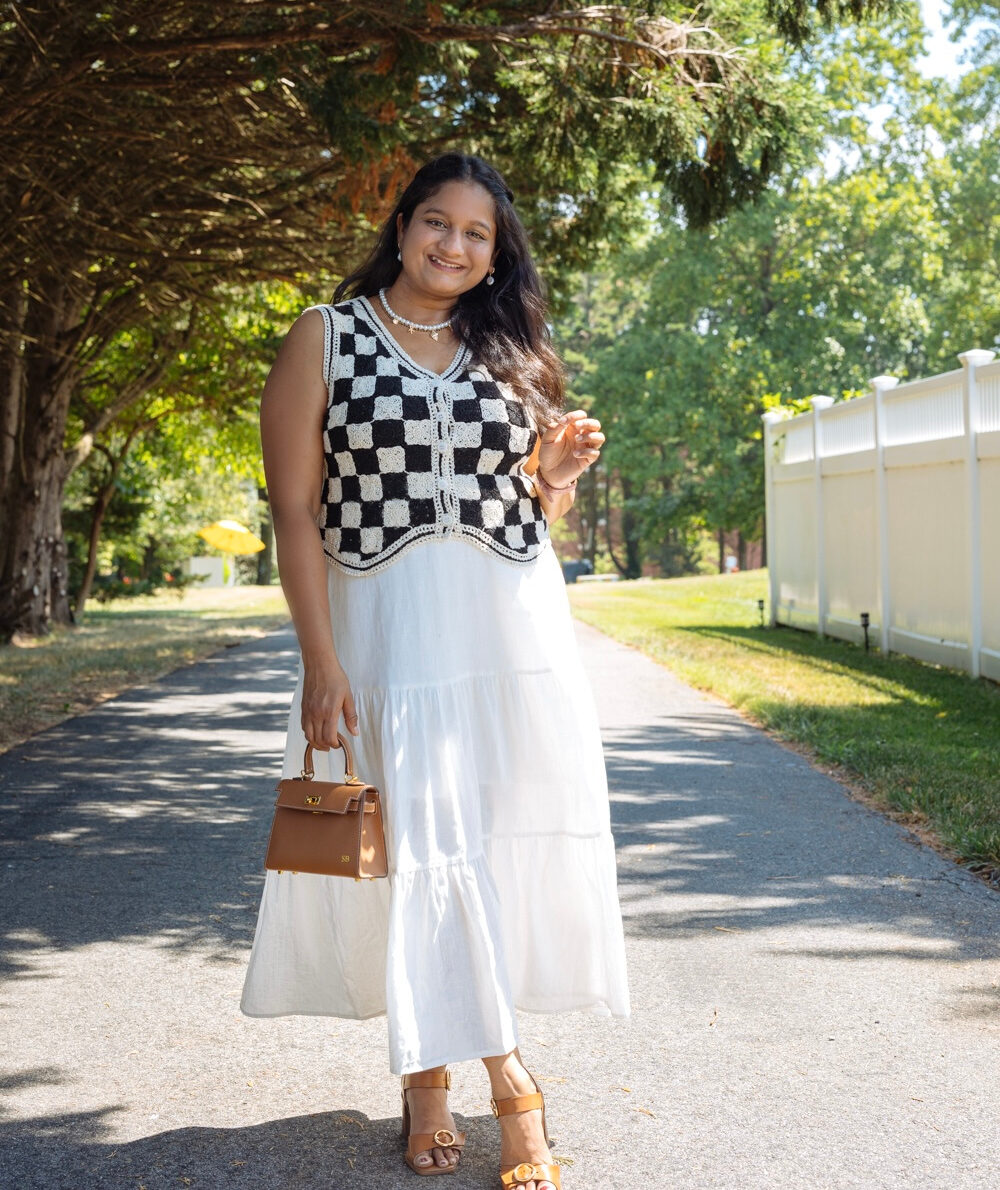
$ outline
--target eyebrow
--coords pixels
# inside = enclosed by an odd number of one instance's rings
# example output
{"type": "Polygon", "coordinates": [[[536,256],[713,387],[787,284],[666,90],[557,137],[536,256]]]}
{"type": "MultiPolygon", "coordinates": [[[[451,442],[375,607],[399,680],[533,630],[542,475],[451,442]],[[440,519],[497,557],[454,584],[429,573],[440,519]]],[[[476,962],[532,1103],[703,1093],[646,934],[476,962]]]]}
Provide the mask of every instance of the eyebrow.
{"type": "MultiPolygon", "coordinates": [[[[438,208],[429,208],[423,213],[428,214],[439,214],[444,215],[450,218],[448,212],[438,208]]],[[[489,232],[493,231],[491,225],[479,220],[473,220],[472,224],[483,228],[489,232]]]]}

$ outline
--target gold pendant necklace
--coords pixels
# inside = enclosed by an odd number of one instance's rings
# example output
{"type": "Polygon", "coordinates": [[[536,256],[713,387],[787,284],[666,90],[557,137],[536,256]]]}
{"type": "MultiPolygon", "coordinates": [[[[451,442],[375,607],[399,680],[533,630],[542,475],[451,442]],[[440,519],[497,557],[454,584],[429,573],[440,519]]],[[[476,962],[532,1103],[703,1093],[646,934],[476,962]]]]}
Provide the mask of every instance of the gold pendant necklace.
{"type": "Polygon", "coordinates": [[[438,340],[440,331],[451,326],[452,318],[438,324],[422,324],[407,319],[393,311],[386,298],[386,289],[382,288],[379,292],[379,300],[385,312],[391,320],[393,324],[397,326],[401,324],[407,327],[411,335],[417,331],[428,333],[433,340],[438,340]]]}

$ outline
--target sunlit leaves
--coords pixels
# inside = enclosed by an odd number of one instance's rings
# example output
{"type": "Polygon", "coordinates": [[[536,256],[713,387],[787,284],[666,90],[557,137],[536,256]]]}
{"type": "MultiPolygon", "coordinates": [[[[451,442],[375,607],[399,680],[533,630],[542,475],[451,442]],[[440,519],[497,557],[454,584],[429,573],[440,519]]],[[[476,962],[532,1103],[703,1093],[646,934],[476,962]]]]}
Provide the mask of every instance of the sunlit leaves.
{"type": "MultiPolygon", "coordinates": [[[[995,75],[972,70],[954,90],[941,80],[927,80],[913,68],[924,34],[912,12],[893,22],[833,35],[795,68],[800,85],[815,84],[803,118],[800,168],[787,167],[756,203],[703,231],[682,230],[666,211],[661,233],[613,261],[613,277],[587,280],[587,292],[601,291],[620,320],[616,335],[595,335],[575,378],[609,435],[602,462],[613,479],[612,498],[637,516],[646,558],[655,560],[662,541],[691,525],[759,532],[762,510],[761,413],[770,408],[801,409],[813,393],[848,399],[866,391],[876,373],[915,377],[956,367],[956,352],[972,347],[992,347],[1000,340],[1000,142],[993,94],[995,75]],[[626,312],[615,300],[622,286],[642,296],[640,306],[626,312]]],[[[563,324],[573,349],[582,336],[570,315],[563,324]]]]}

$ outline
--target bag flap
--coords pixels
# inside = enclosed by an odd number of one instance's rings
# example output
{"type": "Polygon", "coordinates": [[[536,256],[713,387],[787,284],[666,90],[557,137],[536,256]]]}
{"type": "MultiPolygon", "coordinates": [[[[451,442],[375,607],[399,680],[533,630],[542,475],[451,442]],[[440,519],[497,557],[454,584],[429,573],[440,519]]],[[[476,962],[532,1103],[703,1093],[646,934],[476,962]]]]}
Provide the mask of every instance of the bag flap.
{"type": "MultiPolygon", "coordinates": [[[[361,783],[344,783],[328,782],[298,778],[286,778],[277,785],[276,808],[298,809],[316,813],[332,813],[341,814],[358,810],[360,799],[366,799],[366,795],[376,792],[372,786],[361,783]]],[[[373,812],[375,798],[365,805],[366,811],[373,812]]]]}

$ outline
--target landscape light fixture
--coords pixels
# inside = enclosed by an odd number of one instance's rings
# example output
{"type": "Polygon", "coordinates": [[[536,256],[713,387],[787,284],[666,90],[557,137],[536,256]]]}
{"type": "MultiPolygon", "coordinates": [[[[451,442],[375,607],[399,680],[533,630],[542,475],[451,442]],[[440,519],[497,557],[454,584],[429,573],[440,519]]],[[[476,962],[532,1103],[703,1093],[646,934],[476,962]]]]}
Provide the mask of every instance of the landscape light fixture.
{"type": "Polygon", "coordinates": [[[760,616],[760,627],[764,628],[764,618],[765,600],[761,598],[762,599],[758,599],[757,604],[760,616]]]}
{"type": "Polygon", "coordinates": [[[861,626],[864,632],[865,648],[867,654],[869,651],[869,634],[870,616],[868,612],[862,612],[860,615],[860,620],[861,626]]]}

